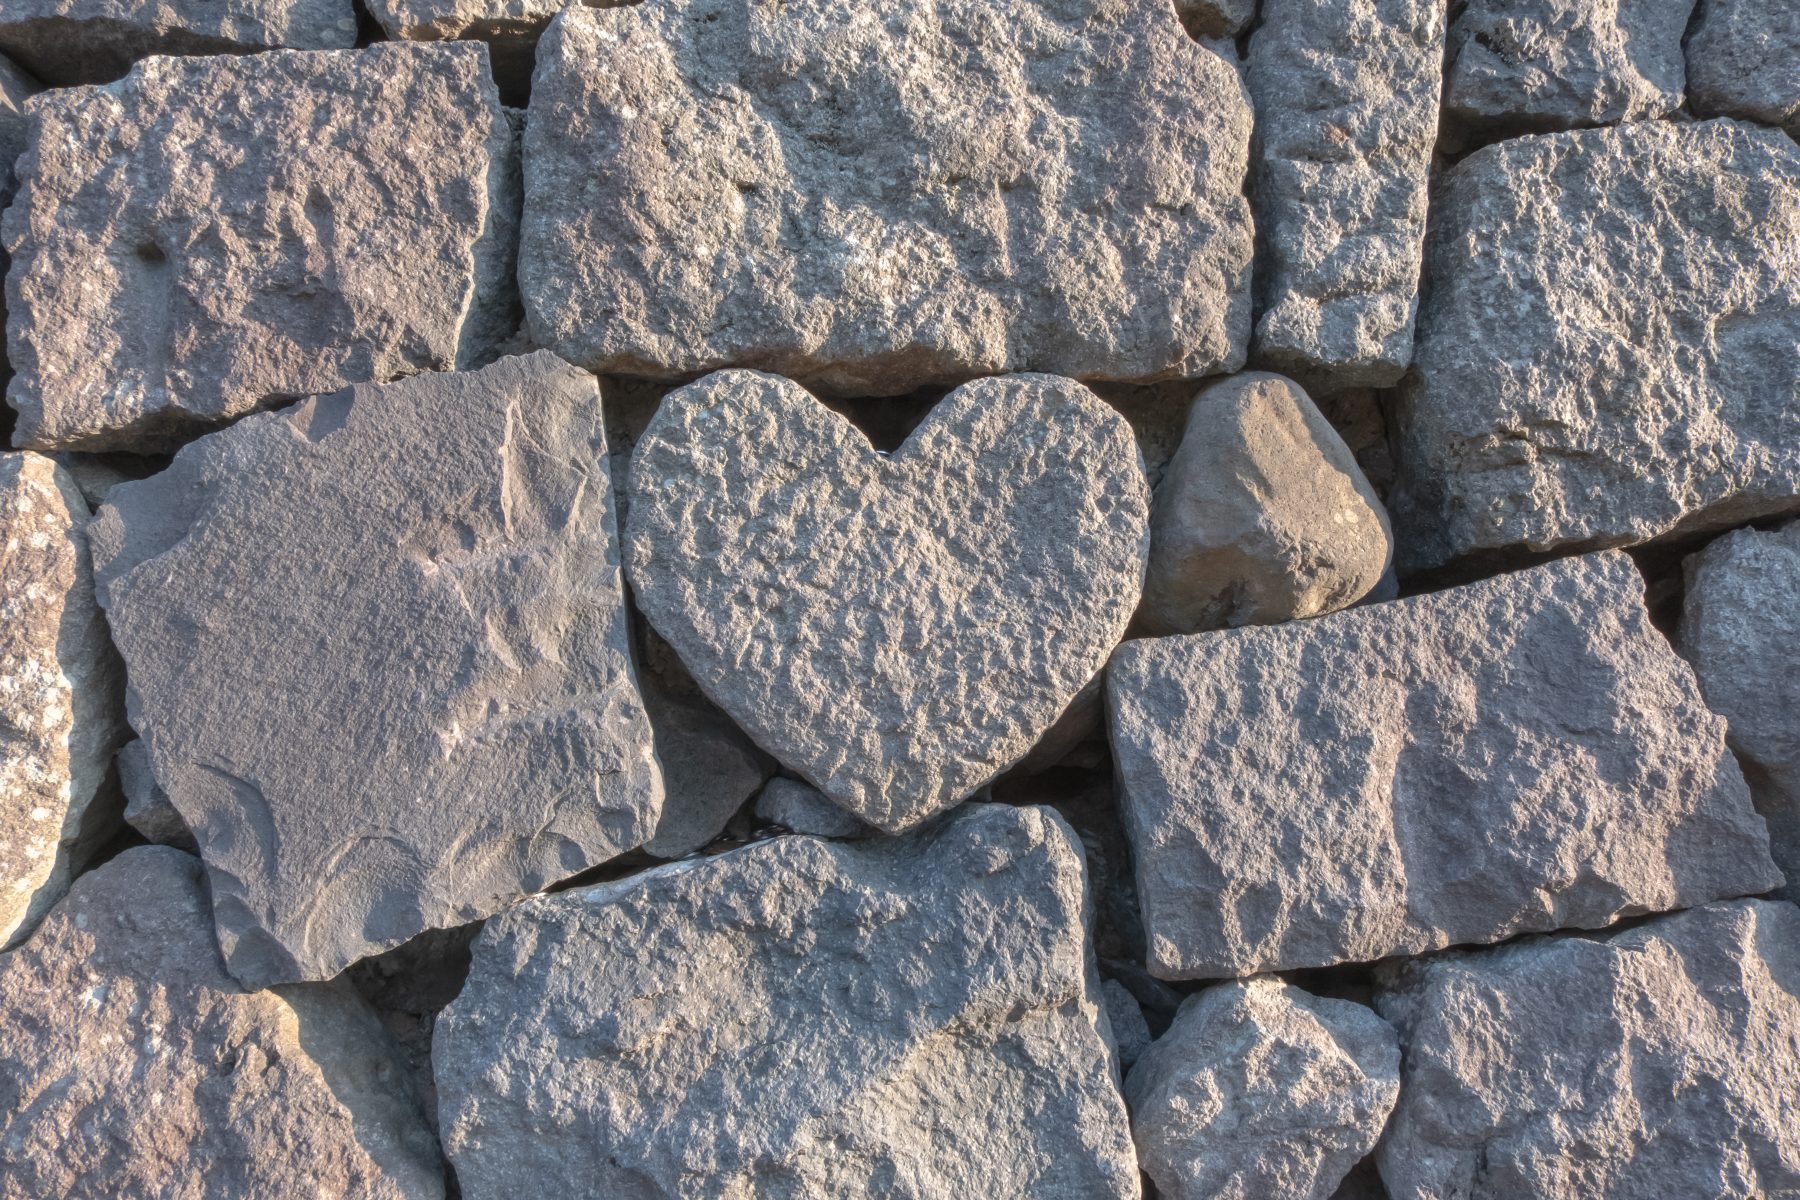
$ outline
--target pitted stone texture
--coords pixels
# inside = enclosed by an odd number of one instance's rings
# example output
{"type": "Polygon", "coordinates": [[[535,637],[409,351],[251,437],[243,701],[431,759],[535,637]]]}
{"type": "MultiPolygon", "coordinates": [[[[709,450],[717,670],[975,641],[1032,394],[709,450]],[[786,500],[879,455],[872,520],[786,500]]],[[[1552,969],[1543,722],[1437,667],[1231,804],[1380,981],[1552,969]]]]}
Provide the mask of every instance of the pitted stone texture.
{"type": "Polygon", "coordinates": [[[1362,961],[1564,927],[1598,928],[1621,918],[1763,891],[1780,884],[1765,829],[1724,741],[1724,721],[1705,709],[1693,674],[1647,617],[1641,577],[1623,552],[1560,561],[1457,588],[1291,624],[1126,643],[1108,669],[1112,738],[1154,972],[1165,978],[1207,978],[1362,961]]]}
{"type": "Polygon", "coordinates": [[[371,1200],[435,1200],[443,1195],[443,1170],[437,1147],[373,1014],[340,982],[245,994],[225,972],[214,942],[198,860],[169,847],[134,848],[82,877],[29,941],[0,958],[0,1192],[10,1197],[112,1200],[123,1197],[356,1197],[371,1200]]]}
{"type": "Polygon", "coordinates": [[[1665,916],[1607,938],[1550,937],[1474,953],[1450,953],[1399,965],[1377,997],[1378,1007],[1399,1029],[1405,1054],[1401,1098],[1377,1155],[1392,1200],[1501,1196],[1523,1200],[1665,1200],[1679,1196],[1751,1200],[1800,1194],[1800,911],[1789,903],[1738,901],[1665,916]]]}
{"type": "Polygon", "coordinates": [[[1072,834],[1047,810],[975,805],[905,839],[842,843],[790,836],[607,884],[530,901],[491,920],[476,945],[468,983],[438,1021],[433,1051],[444,1141],[468,1200],[528,1195],[1003,1197],[1138,1197],[1138,1176],[1083,922],[1083,869],[1072,834]]]}
{"type": "Polygon", "coordinates": [[[814,787],[797,780],[779,777],[769,781],[757,799],[754,812],[758,818],[798,833],[830,838],[858,838],[872,835],[876,832],[853,815],[839,808],[814,787]]]}
{"type": "Polygon", "coordinates": [[[877,453],[860,431],[789,380],[759,373],[725,370],[669,394],[637,444],[630,469],[626,560],[637,605],[706,691],[761,747],[844,809],[887,832],[897,832],[961,801],[1024,756],[1097,672],[1122,636],[1139,597],[1147,548],[1147,489],[1128,423],[1080,384],[1056,377],[1031,375],[975,380],[947,396],[891,456],[877,453]]]}
{"type": "Polygon", "coordinates": [[[1800,138],[1800,6],[1789,0],[1699,0],[1693,31],[1686,44],[1686,62],[1690,102],[1695,111],[1705,115],[1733,116],[1783,127],[1800,138]]]}
{"type": "Polygon", "coordinates": [[[674,377],[733,365],[773,371],[839,394],[891,394],[986,373],[1039,370],[1095,380],[1195,377],[1242,365],[1248,333],[1252,224],[1243,194],[1252,112],[1234,67],[1182,34],[1169,0],[921,0],[878,6],[792,0],[776,9],[746,0],[653,0],[624,8],[567,7],[542,38],[525,141],[526,214],[519,269],[529,328],[536,341],[595,371],[674,377]]]}
{"type": "Polygon", "coordinates": [[[1253,346],[1259,364],[1294,375],[1319,391],[1386,386],[1396,382],[1410,361],[1423,250],[1431,153],[1436,140],[1445,30],[1442,0],[1263,0],[1260,24],[1250,39],[1246,79],[1258,116],[1253,156],[1258,234],[1267,258],[1253,346]]]}
{"type": "Polygon", "coordinates": [[[1373,1148],[1399,1092],[1399,1050],[1393,1029],[1367,1008],[1349,1001],[1319,998],[1271,977],[1211,987],[1185,1001],[1168,1031],[1147,1049],[1124,1082],[1140,1162],[1163,1200],[1326,1200],[1360,1159],[1373,1148]]]}
{"type": "Polygon", "coordinates": [[[191,830],[155,779],[147,748],[141,739],[134,739],[118,750],[115,761],[120,786],[125,798],[124,820],[151,843],[174,846],[197,856],[199,851],[191,830]]]}
{"type": "Polygon", "coordinates": [[[1659,122],[1515,139],[1478,151],[1447,172],[1434,206],[1415,368],[1398,415],[1402,480],[1391,502],[1403,572],[1483,552],[1588,548],[1639,543],[1671,532],[1723,527],[1800,508],[1800,269],[1800,147],[1779,132],[1728,121],[1681,125],[1659,122]],[[1506,347],[1496,356],[1495,331],[1503,327],[1506,347]]]}
{"type": "Polygon", "coordinates": [[[252,987],[325,976],[427,930],[478,920],[522,896],[642,844],[655,824],[663,790],[631,664],[599,398],[593,378],[542,352],[475,372],[369,385],[250,418],[189,445],[160,476],[118,488],[91,527],[101,598],[128,666],[132,720],[148,746],[156,776],[195,835],[209,870],[220,943],[233,974],[252,987]]]}
{"type": "Polygon", "coordinates": [[[70,479],[49,459],[30,453],[0,455],[0,947],[25,936],[62,893],[93,850],[117,827],[117,810],[97,803],[116,747],[125,737],[121,697],[123,681],[95,596],[85,536],[90,511],[70,479]]]}
{"type": "Polygon", "coordinates": [[[15,443],[25,446],[144,451],[170,447],[203,428],[285,398],[484,361],[516,322],[511,274],[516,232],[516,139],[488,73],[483,47],[374,46],[364,50],[147,60],[116,86],[53,91],[31,106],[31,147],[20,163],[21,193],[1,225],[14,260],[7,284],[15,443]]]}
{"type": "Polygon", "coordinates": [[[1451,55],[1443,100],[1451,118],[1473,131],[1503,136],[1525,132],[1569,129],[1665,116],[1682,106],[1685,74],[1682,41],[1694,0],[1467,0],[1448,31],[1451,55]]]}
{"type": "Polygon", "coordinates": [[[1756,806],[1768,823],[1773,857],[1788,879],[1785,898],[1800,900],[1800,685],[1800,522],[1774,532],[1741,530],[1725,535],[1685,561],[1686,591],[1677,645],[1694,667],[1707,705],[1727,720],[1727,742],[1739,756],[1756,806]]]}
{"type": "Polygon", "coordinates": [[[1379,583],[1391,560],[1393,540],[1386,513],[1348,447],[1299,386],[1277,375],[1246,372],[1203,389],[1193,402],[1182,441],[1156,491],[1152,505],[1151,550],[1139,620],[1149,633],[1186,633],[1250,624],[1270,624],[1332,612],[1355,603],[1379,583]]]}

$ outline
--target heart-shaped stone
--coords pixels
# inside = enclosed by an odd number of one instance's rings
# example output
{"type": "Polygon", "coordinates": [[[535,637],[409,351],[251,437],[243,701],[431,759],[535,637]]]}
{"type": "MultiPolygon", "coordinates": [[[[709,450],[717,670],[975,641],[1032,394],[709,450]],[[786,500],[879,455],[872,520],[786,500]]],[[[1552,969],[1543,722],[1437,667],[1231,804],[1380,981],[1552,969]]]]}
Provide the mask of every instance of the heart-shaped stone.
{"type": "Polygon", "coordinates": [[[629,475],[627,566],[640,608],[709,695],[765,749],[844,808],[888,832],[897,832],[959,802],[1021,758],[1100,669],[1122,636],[1140,596],[1148,548],[1148,490],[1139,450],[1127,422],[1085,387],[1064,377],[1030,374],[980,379],[952,391],[891,457],[875,450],[860,431],[787,378],[730,369],[669,393],[636,446],[629,475]]]}

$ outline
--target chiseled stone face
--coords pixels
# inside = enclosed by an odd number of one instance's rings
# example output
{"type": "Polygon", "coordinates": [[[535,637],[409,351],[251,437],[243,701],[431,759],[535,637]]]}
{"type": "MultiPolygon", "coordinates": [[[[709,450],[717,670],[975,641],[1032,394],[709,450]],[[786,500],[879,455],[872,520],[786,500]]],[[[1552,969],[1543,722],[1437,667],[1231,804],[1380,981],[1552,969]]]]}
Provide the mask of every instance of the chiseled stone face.
{"type": "Polygon", "coordinates": [[[525,144],[526,213],[519,274],[533,339],[594,371],[674,377],[735,365],[777,372],[826,391],[886,395],[991,372],[1046,371],[1083,379],[1191,378],[1242,365],[1248,333],[1252,228],[1244,188],[1252,112],[1233,66],[1184,35],[1169,0],[944,0],[872,7],[824,0],[657,0],[619,8],[566,7],[541,40],[525,144]]]}
{"type": "Polygon", "coordinates": [[[1792,134],[1800,136],[1800,14],[1800,7],[1789,0],[1698,0],[1693,30],[1685,45],[1690,103],[1696,112],[1706,115],[1732,116],[1786,128],[1792,134]]]}
{"type": "Polygon", "coordinates": [[[193,832],[209,870],[219,939],[232,973],[251,987],[325,976],[425,931],[482,918],[517,898],[642,844],[655,826],[663,790],[630,657],[600,400],[595,380],[543,352],[480,370],[362,387],[248,419],[189,445],[161,475],[115,489],[91,533],[102,599],[129,670],[133,720],[148,747],[156,778],[193,832]]]}

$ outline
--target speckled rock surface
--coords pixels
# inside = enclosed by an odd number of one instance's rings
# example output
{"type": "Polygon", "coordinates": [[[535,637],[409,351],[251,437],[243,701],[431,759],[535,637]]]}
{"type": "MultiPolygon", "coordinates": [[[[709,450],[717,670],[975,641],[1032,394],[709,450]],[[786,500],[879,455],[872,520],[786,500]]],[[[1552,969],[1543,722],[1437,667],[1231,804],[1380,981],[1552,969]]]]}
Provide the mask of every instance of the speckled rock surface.
{"type": "Polygon", "coordinates": [[[1541,938],[1478,953],[1451,953],[1400,965],[1377,998],[1379,1008],[1399,1027],[1405,1054],[1401,1099],[1377,1156],[1392,1200],[1431,1200],[1447,1196],[1504,1196],[1532,1200],[1667,1200],[1674,1195],[1749,1200],[1800,1193],[1800,910],[1787,903],[1743,901],[1664,916],[1608,938],[1541,938]]]}
{"type": "Polygon", "coordinates": [[[1436,196],[1414,377],[1397,415],[1402,478],[1391,500],[1402,572],[1511,548],[1566,549],[1624,545],[1800,509],[1800,270],[1800,146],[1777,131],[1718,120],[1688,126],[1646,121],[1611,129],[1518,138],[1478,151],[1447,172],[1436,196]],[[1504,354],[1495,354],[1496,322],[1508,331],[1504,354]]]}
{"type": "Polygon", "coordinates": [[[1124,1082],[1140,1163],[1155,1183],[1161,1200],[1326,1200],[1351,1169],[1375,1144],[1399,1091],[1400,1054],[1393,1029],[1370,1009],[1349,1001],[1320,998],[1272,977],[1210,987],[1185,1001],[1168,1031],[1145,1051],[1124,1082]]]}
{"type": "Polygon", "coordinates": [[[846,844],[793,836],[520,905],[487,923],[464,990],[439,1019],[433,1048],[444,1142],[468,1200],[530,1195],[887,1196],[901,1200],[958,1195],[1033,1198],[1137,1197],[1140,1187],[1083,921],[1082,863],[1071,833],[1044,809],[973,806],[905,839],[846,844]]]}
{"type": "Polygon", "coordinates": [[[442,1160],[371,1012],[342,984],[317,984],[247,994],[226,974],[213,939],[199,862],[168,847],[140,847],[84,875],[26,944],[0,957],[0,1192],[10,1196],[94,1200],[145,1197],[192,1200],[220,1197],[356,1197],[371,1200],[435,1200],[444,1194],[442,1160]]]}
{"type": "Polygon", "coordinates": [[[104,785],[115,747],[127,736],[122,719],[122,678],[95,597],[84,532],[90,512],[70,479],[47,458],[29,454],[0,454],[0,947],[26,934],[62,893],[90,853],[117,826],[117,812],[95,802],[104,785]]]}
{"type": "Polygon", "coordinates": [[[1173,0],[1174,6],[1185,27],[1198,39],[1235,37],[1256,17],[1257,0],[1173,0]]]}
{"type": "Polygon", "coordinates": [[[1106,979],[1101,984],[1101,1004],[1106,1013],[1122,1070],[1130,1070],[1153,1040],[1139,1001],[1124,985],[1113,979],[1106,979]]]}
{"type": "Polygon", "coordinates": [[[170,845],[196,855],[199,851],[191,830],[155,779],[147,748],[141,739],[134,738],[120,748],[115,758],[116,773],[125,799],[124,821],[153,844],[170,845]]]}
{"type": "Polygon", "coordinates": [[[116,489],[91,531],[101,597],[129,670],[132,720],[148,746],[156,777],[196,836],[208,868],[219,939],[232,973],[251,987],[326,976],[422,932],[484,917],[517,898],[641,844],[654,828],[663,791],[630,659],[599,398],[594,379],[540,353],[477,371],[361,387],[253,418],[189,445],[161,475],[116,489]]]}
{"type": "Polygon", "coordinates": [[[1026,754],[1106,661],[1137,604],[1147,550],[1147,492],[1138,451],[1127,423],[1085,388],[1064,378],[1031,375],[978,380],[951,392],[892,456],[876,453],[861,432],[789,380],[758,373],[727,370],[670,393],[636,446],[628,482],[627,565],[637,604],[706,691],[762,748],[853,815],[893,833],[961,801],[1026,754]]]}
{"type": "Polygon", "coordinates": [[[1258,115],[1253,161],[1259,242],[1264,258],[1253,349],[1258,364],[1293,375],[1319,391],[1396,383],[1411,357],[1426,217],[1428,170],[1437,133],[1445,29],[1442,0],[1263,0],[1260,21],[1248,45],[1246,81],[1258,115]]]}
{"type": "Polygon", "coordinates": [[[1562,927],[1596,928],[1629,916],[1761,892],[1782,882],[1769,856],[1767,832],[1724,741],[1724,722],[1705,708],[1692,672],[1648,620],[1641,579],[1628,556],[1615,552],[1559,561],[1457,588],[1291,624],[1125,643],[1108,667],[1110,729],[1149,943],[1149,968],[1164,978],[1208,978],[1375,959],[1562,927]]]}
{"type": "Polygon", "coordinates": [[[1705,115],[1732,116],[1779,126],[1800,137],[1800,7],[1787,0],[1698,0],[1693,31],[1686,44],[1686,63],[1690,102],[1695,111],[1705,115]]]}
{"type": "Polygon", "coordinates": [[[757,798],[754,812],[758,818],[798,833],[830,838],[855,838],[873,835],[876,831],[854,816],[833,804],[817,789],[801,781],[784,777],[777,777],[769,781],[757,798]]]}
{"type": "Polygon", "coordinates": [[[877,7],[794,0],[775,10],[744,0],[656,0],[623,8],[568,7],[541,39],[524,154],[527,203],[519,269],[529,328],[536,341],[595,371],[674,377],[733,365],[775,371],[826,391],[886,395],[985,373],[1034,370],[1092,379],[1195,377],[1242,364],[1249,330],[1252,227],[1243,191],[1252,114],[1234,67],[1184,35],[1168,0],[939,0],[877,7]]]}
{"type": "Polygon", "coordinates": [[[149,59],[114,87],[59,89],[34,104],[19,197],[0,225],[14,262],[7,283],[9,357],[15,372],[7,398],[18,413],[17,446],[144,450],[169,448],[203,428],[281,399],[483,361],[517,325],[511,278],[517,219],[516,138],[489,76],[483,47],[376,46],[356,51],[149,59]]]}

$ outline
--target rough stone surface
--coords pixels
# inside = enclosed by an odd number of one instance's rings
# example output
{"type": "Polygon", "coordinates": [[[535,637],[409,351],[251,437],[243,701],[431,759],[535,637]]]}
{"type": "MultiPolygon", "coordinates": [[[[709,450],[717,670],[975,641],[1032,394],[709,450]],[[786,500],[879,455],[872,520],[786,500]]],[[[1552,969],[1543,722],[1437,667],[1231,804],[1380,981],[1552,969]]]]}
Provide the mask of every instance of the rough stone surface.
{"type": "Polygon", "coordinates": [[[646,683],[643,692],[664,783],[664,801],[653,836],[643,846],[649,853],[666,858],[679,858],[713,841],[773,773],[769,761],[723,712],[702,697],[671,696],[646,683]]]}
{"type": "Polygon", "coordinates": [[[1139,1182],[1083,921],[1083,868],[1072,834],[1047,810],[975,805],[903,839],[842,843],[793,836],[526,903],[490,920],[476,946],[468,984],[439,1019],[434,1046],[443,1139],[468,1200],[525,1195],[1007,1197],[1137,1197],[1139,1182]]]}
{"type": "Polygon", "coordinates": [[[0,57],[0,206],[10,204],[16,189],[15,162],[26,148],[29,136],[29,123],[25,113],[25,101],[42,90],[40,84],[4,57],[0,57]]]}
{"type": "Polygon", "coordinates": [[[1246,27],[1256,15],[1257,0],[1173,0],[1175,8],[1188,32],[1197,38],[1221,38],[1234,37],[1246,27]]]}
{"type": "Polygon", "coordinates": [[[516,138],[489,76],[484,47],[464,44],[147,60],[116,86],[55,91],[31,106],[31,147],[19,164],[21,194],[0,225],[15,262],[6,283],[16,445],[139,450],[170,446],[197,430],[281,399],[484,361],[516,323],[511,277],[517,213],[516,138]]]}
{"type": "Polygon", "coordinates": [[[421,932],[481,918],[519,897],[641,844],[655,825],[662,791],[649,728],[633,677],[598,393],[593,379],[544,353],[470,372],[364,386],[249,419],[189,445],[160,476],[118,488],[91,528],[101,598],[128,666],[132,720],[148,747],[156,776],[196,836],[209,870],[220,943],[233,973],[251,987],[329,975],[421,932]]]}
{"type": "Polygon", "coordinates": [[[1124,985],[1115,980],[1107,979],[1101,984],[1101,1004],[1106,1012],[1122,1070],[1129,1070],[1153,1041],[1139,1001],[1124,985]]]}
{"type": "Polygon", "coordinates": [[[1382,1176],[1394,1200],[1465,1196],[1600,1200],[1664,1200],[1678,1196],[1749,1200],[1800,1194],[1800,910],[1787,903],[1739,901],[1666,916],[1607,938],[1551,937],[1477,953],[1451,953],[1401,965],[1376,1001],[1400,1031],[1405,1057],[1401,1098],[1378,1154],[1382,1176]]]}
{"type": "Polygon", "coordinates": [[[141,739],[134,738],[119,749],[115,759],[117,775],[125,799],[124,820],[151,843],[173,846],[198,855],[198,846],[191,831],[167,795],[156,782],[147,748],[141,739]]]}
{"type": "Polygon", "coordinates": [[[1252,227],[1243,191],[1252,113],[1234,66],[1182,34],[1169,0],[940,0],[878,7],[795,0],[774,9],[745,0],[660,0],[617,9],[566,8],[541,40],[525,144],[526,213],[519,274],[532,337],[580,365],[608,373],[678,376],[732,365],[775,371],[826,391],[887,395],[985,373],[1038,370],[1091,379],[1194,377],[1242,365],[1249,331],[1252,227]]]}
{"type": "Polygon", "coordinates": [[[1783,127],[1800,138],[1800,7],[1788,0],[1701,0],[1696,8],[1694,28],[1686,43],[1686,63],[1690,103],[1696,112],[1706,115],[1733,116],[1783,127]]]}
{"type": "Polygon", "coordinates": [[[1140,1162],[1163,1200],[1326,1200],[1355,1164],[1374,1147],[1399,1091],[1399,1050],[1393,1030],[1370,1009],[1348,1001],[1319,998],[1274,978],[1264,978],[1212,987],[1186,1000],[1169,1030],[1145,1052],[1124,1082],[1140,1162]]]}
{"type": "Polygon", "coordinates": [[[95,802],[104,785],[115,748],[124,737],[120,673],[95,596],[84,531],[90,512],[70,479],[48,459],[35,454],[0,454],[0,947],[25,934],[66,889],[74,873],[116,823],[116,811],[95,802]]]}
{"type": "Polygon", "coordinates": [[[1429,166],[1436,137],[1445,30],[1442,0],[1263,0],[1260,24],[1249,40],[1246,79],[1258,115],[1253,157],[1258,235],[1265,257],[1253,348],[1258,363],[1296,376],[1317,390],[1387,386],[1398,380],[1411,358],[1426,218],[1429,166]]]}
{"type": "Polygon", "coordinates": [[[1147,550],[1147,491],[1137,448],[1127,423],[1079,383],[1040,374],[976,380],[950,393],[892,456],[877,453],[857,429],[789,380],[754,372],[724,370],[669,394],[639,441],[630,468],[627,563],[637,604],[706,691],[759,745],[850,813],[893,833],[962,800],[1025,755],[1103,665],[1137,605],[1147,550]]]}
{"type": "Polygon", "coordinates": [[[1623,552],[1568,559],[1461,587],[1286,625],[1126,643],[1108,668],[1111,733],[1154,972],[1166,978],[1204,978],[1362,961],[1564,927],[1596,928],[1630,916],[1764,891],[1782,881],[1769,857],[1767,832],[1724,741],[1724,721],[1705,708],[1692,672],[1648,620],[1641,577],[1623,552]]]}
{"type": "Polygon", "coordinates": [[[1139,620],[1149,633],[1185,633],[1250,624],[1270,624],[1327,613],[1354,604],[1380,581],[1392,558],[1393,540],[1387,515],[1347,445],[1299,386],[1277,374],[1245,373],[1204,388],[1195,399],[1181,443],[1155,493],[1152,509],[1151,548],[1139,620]]]}
{"type": "Polygon", "coordinates": [[[1727,720],[1727,740],[1743,766],[1754,803],[1768,823],[1773,857],[1788,879],[1786,898],[1800,901],[1800,522],[1772,533],[1743,529],[1726,535],[1685,561],[1686,592],[1677,645],[1694,667],[1707,705],[1727,720]]]}
{"type": "Polygon", "coordinates": [[[443,1169],[432,1134],[414,1105],[372,1013],[342,984],[315,984],[247,994],[226,974],[212,936],[199,861],[170,847],[140,847],[83,876],[27,943],[0,957],[0,1189],[6,1196],[98,1200],[126,1197],[355,1197],[373,1200],[421,1200],[443,1196],[443,1169]]]}
{"type": "Polygon", "coordinates": [[[869,836],[876,832],[853,815],[839,808],[815,788],[801,781],[779,776],[769,781],[756,800],[755,813],[758,818],[798,833],[830,838],[857,838],[869,836]]]}
{"type": "Polygon", "coordinates": [[[1402,479],[1391,502],[1403,572],[1486,551],[1631,545],[1672,532],[1719,528],[1800,507],[1800,270],[1800,147],[1777,131],[1717,120],[1688,126],[1659,122],[1515,139],[1478,151],[1447,172],[1435,202],[1427,255],[1427,292],[1411,380],[1398,414],[1402,479]]]}
{"type": "Polygon", "coordinates": [[[1467,0],[1448,31],[1451,56],[1443,99],[1449,116],[1476,132],[1500,135],[1568,129],[1665,116],[1683,104],[1685,74],[1682,41],[1694,0],[1467,0]]]}

